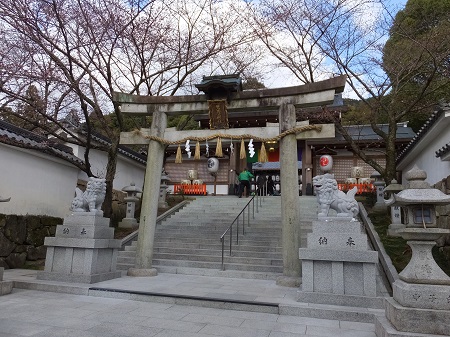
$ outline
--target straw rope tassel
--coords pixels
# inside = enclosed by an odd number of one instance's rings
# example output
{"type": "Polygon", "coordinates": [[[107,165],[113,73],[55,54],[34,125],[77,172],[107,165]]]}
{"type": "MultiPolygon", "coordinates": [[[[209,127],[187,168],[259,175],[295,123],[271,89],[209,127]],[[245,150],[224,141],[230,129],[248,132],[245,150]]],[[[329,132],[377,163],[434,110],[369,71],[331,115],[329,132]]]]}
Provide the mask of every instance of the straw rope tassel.
{"type": "Polygon", "coordinates": [[[264,142],[262,142],[261,148],[259,156],[259,162],[265,163],[263,162],[268,162],[268,158],[264,142]]]}
{"type": "Polygon", "coordinates": [[[222,148],[222,144],[221,139],[222,138],[218,137],[216,148],[216,150],[215,155],[219,157],[223,157],[222,148]]]}
{"type": "Polygon", "coordinates": [[[181,148],[179,144],[178,146],[175,160],[175,164],[176,162],[177,164],[182,163],[182,159],[181,148]]]}
{"type": "Polygon", "coordinates": [[[246,153],[244,139],[241,140],[240,151],[240,159],[245,159],[246,157],[246,153]]]}
{"type": "Polygon", "coordinates": [[[200,144],[198,140],[196,143],[196,144],[194,156],[194,160],[199,160],[200,158],[200,144]]]}

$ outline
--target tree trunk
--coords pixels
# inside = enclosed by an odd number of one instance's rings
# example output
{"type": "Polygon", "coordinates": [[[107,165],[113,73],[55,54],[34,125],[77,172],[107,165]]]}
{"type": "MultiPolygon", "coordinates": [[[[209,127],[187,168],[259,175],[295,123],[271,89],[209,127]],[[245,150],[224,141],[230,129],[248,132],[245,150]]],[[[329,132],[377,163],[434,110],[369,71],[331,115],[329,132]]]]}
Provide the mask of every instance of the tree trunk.
{"type": "Polygon", "coordinates": [[[385,179],[386,186],[391,183],[392,179],[396,178],[396,146],[395,146],[397,130],[397,124],[395,119],[391,118],[389,122],[389,131],[387,135],[387,140],[385,145],[386,147],[386,164],[385,171],[383,175],[384,181],[385,179]]]}
{"type": "Polygon", "coordinates": [[[111,145],[107,151],[108,157],[108,161],[106,169],[106,173],[105,177],[106,181],[106,191],[105,200],[103,206],[104,216],[108,218],[112,218],[113,212],[112,208],[113,196],[113,183],[116,172],[117,162],[118,149],[120,137],[118,135],[114,135],[111,140],[111,145]]]}

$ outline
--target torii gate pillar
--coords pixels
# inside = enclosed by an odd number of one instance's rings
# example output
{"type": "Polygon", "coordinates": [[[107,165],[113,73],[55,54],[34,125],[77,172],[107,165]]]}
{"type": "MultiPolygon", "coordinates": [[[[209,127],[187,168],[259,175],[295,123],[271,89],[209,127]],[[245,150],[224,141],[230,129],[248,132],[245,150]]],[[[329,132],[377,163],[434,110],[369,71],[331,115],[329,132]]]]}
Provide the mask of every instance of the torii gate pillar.
{"type": "MultiPolygon", "coordinates": [[[[299,211],[298,198],[299,194],[298,175],[297,140],[295,134],[291,134],[284,137],[280,140],[280,176],[282,189],[281,198],[281,214],[282,236],[283,272],[283,277],[277,278],[277,284],[287,286],[299,286],[301,273],[301,263],[298,257],[299,245],[299,211]]],[[[280,133],[291,129],[296,126],[296,117],[295,106],[291,104],[281,104],[279,110],[279,121],[280,133]]]]}
{"type": "MultiPolygon", "coordinates": [[[[157,275],[157,270],[152,268],[153,248],[158,207],[159,192],[164,156],[164,145],[158,141],[150,140],[148,145],[147,164],[143,192],[141,213],[140,217],[139,232],[135,268],[128,269],[128,275],[133,276],[153,276],[157,275]]],[[[150,131],[150,135],[163,138],[165,129],[167,125],[167,115],[163,112],[155,112],[152,118],[152,122],[150,131]]]]}

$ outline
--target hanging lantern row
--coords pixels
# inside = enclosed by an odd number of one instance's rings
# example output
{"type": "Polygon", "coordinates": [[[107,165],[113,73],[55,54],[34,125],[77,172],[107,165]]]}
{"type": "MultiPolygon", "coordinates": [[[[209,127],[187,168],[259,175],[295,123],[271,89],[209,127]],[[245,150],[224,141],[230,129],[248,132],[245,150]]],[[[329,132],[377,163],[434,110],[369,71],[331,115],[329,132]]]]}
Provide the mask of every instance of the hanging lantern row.
{"type": "MultiPolygon", "coordinates": [[[[262,142],[259,158],[259,162],[267,162],[268,158],[264,142],[262,142]]],[[[223,157],[222,146],[222,142],[220,137],[218,137],[217,140],[215,156],[219,157],[223,157]]],[[[176,154],[175,163],[182,163],[182,154],[181,145],[178,145],[176,154]]],[[[253,158],[256,153],[254,149],[253,140],[251,138],[248,145],[248,149],[250,158],[253,158]]],[[[198,140],[195,147],[194,157],[195,161],[200,159],[200,143],[198,140]]],[[[190,140],[186,140],[185,147],[185,152],[190,159],[192,154],[190,144],[190,140]]],[[[243,138],[241,144],[240,159],[246,158],[245,143],[243,138]]],[[[234,147],[232,139],[229,149],[231,156],[234,152],[234,147]]],[[[206,140],[206,156],[209,156],[209,146],[206,140]]]]}

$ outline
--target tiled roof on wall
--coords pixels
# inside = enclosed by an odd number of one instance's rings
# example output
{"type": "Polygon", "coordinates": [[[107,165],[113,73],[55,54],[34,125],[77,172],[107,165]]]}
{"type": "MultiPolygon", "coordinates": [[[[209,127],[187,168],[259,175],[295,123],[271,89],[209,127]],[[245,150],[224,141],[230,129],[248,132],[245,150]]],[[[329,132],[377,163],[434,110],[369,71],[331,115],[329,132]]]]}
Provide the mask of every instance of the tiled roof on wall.
{"type": "Polygon", "coordinates": [[[0,142],[9,145],[34,150],[54,156],[68,161],[78,166],[84,165],[84,161],[74,155],[71,148],[60,143],[50,140],[45,137],[40,135],[16,126],[7,122],[0,120],[0,142]]]}
{"type": "MultiPolygon", "coordinates": [[[[407,156],[407,155],[419,142],[426,134],[436,122],[444,112],[444,110],[442,107],[435,111],[434,111],[428,119],[417,133],[415,137],[409,142],[403,150],[404,151],[400,152],[396,159],[397,163],[398,163],[407,156]]],[[[437,154],[438,150],[435,155],[438,157],[437,154]]]]}
{"type": "Polygon", "coordinates": [[[447,144],[440,149],[435,152],[437,158],[443,157],[445,155],[449,153],[450,153],[450,143],[447,144]]]}
{"type": "MultiPolygon", "coordinates": [[[[127,147],[122,145],[119,145],[119,150],[118,148],[119,153],[136,161],[143,164],[147,164],[146,163],[147,156],[142,154],[127,147]]],[[[111,141],[105,136],[97,132],[93,131],[91,134],[93,140],[103,144],[107,145],[111,144],[111,141]]]]}

